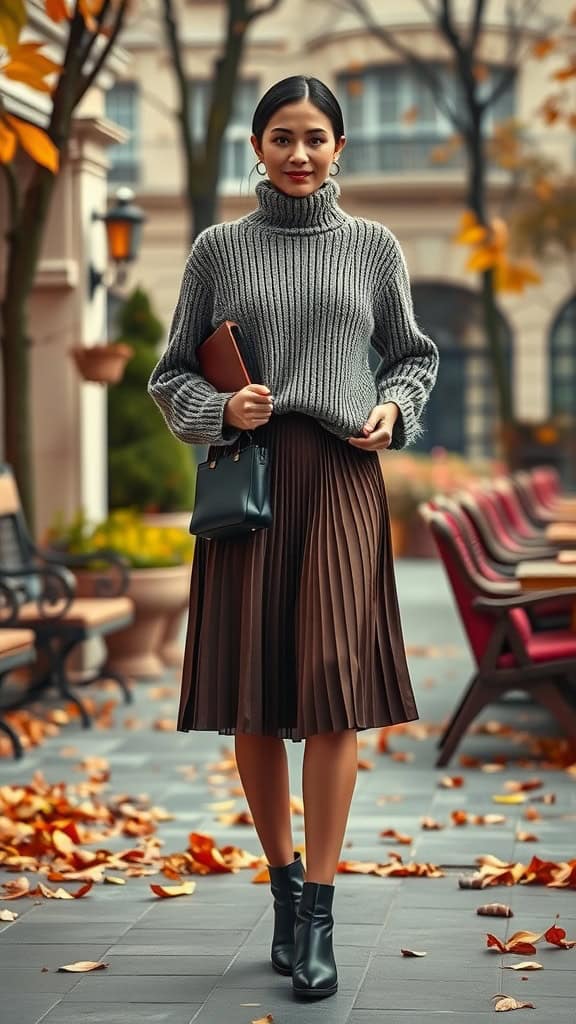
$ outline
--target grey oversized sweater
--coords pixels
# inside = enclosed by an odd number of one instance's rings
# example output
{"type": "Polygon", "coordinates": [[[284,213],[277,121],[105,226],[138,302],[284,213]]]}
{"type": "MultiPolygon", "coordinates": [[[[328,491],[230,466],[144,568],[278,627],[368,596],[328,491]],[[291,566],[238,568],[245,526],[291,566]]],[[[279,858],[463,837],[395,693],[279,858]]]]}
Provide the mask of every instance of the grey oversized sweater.
{"type": "Polygon", "coordinates": [[[312,416],[341,439],[358,435],[374,406],[393,400],[401,411],[394,428],[391,448],[402,448],[420,434],[419,419],[437,374],[438,352],[433,342],[419,330],[414,318],[405,260],[396,237],[384,225],[346,214],[338,205],[339,185],[330,179],[308,197],[291,197],[264,180],[256,186],[258,208],[236,221],[211,226],[197,237],[187,260],[171,327],[168,347],[150,377],[149,390],[175,436],[187,443],[230,444],[239,432],[223,424],[223,409],[231,393],[219,393],[200,375],[195,348],[218,324],[227,319],[238,321],[245,340],[249,361],[259,367],[259,380],[271,388],[275,414],[299,412],[312,416]],[[382,359],[375,375],[368,365],[368,348],[370,340],[382,359]]]}

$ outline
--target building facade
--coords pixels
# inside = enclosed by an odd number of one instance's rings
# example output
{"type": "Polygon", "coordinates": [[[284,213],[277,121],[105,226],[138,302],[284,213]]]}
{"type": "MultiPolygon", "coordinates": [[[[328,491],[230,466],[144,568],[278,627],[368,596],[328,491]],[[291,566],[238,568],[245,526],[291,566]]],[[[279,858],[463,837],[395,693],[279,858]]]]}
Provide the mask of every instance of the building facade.
{"type": "MultiPolygon", "coordinates": [[[[275,12],[257,21],[249,36],[232,118],[225,137],[220,182],[220,220],[238,218],[254,206],[255,159],[249,143],[251,115],[259,97],[275,80],[301,72],[321,78],[336,92],[344,109],[347,143],[341,162],[341,204],[348,212],[386,223],[399,237],[408,259],[417,317],[439,344],[443,361],[439,381],[429,407],[424,448],[438,444],[474,457],[494,449],[495,407],[493,388],[482,332],[477,280],[464,269],[467,252],[452,241],[466,196],[463,153],[456,149],[447,163],[434,160],[438,147],[449,146],[453,130],[411,68],[364,28],[357,18],[329,0],[284,0],[275,12]]],[[[149,217],[137,276],[167,324],[171,318],[187,248],[188,226],[182,197],[182,169],[175,118],[176,94],[166,47],[157,45],[164,32],[157,14],[137,21],[123,41],[132,58],[124,78],[106,95],[107,114],[130,133],[127,143],[112,150],[111,186],[130,183],[149,217]]],[[[500,296],[500,315],[512,377],[516,418],[528,422],[543,422],[556,413],[576,414],[575,304],[569,264],[560,260],[541,268],[543,283],[519,295],[500,296]]],[[[489,126],[511,117],[521,120],[539,147],[568,172],[573,164],[574,139],[567,130],[544,126],[536,111],[551,88],[549,63],[526,59],[514,81],[492,110],[489,126]]],[[[191,90],[194,134],[201,138],[213,66],[224,33],[224,3],[180,0],[178,14],[191,90]]],[[[372,4],[376,15],[401,40],[437,65],[445,81],[446,98],[458,102],[446,47],[431,28],[417,0],[407,0],[402,5],[372,4]]],[[[506,68],[505,3],[494,2],[479,56],[489,71],[482,87],[489,89],[506,68]]],[[[494,168],[490,170],[491,212],[499,213],[510,185],[509,174],[494,168]]],[[[558,0],[546,4],[546,15],[566,18],[571,0],[558,0]]]]}

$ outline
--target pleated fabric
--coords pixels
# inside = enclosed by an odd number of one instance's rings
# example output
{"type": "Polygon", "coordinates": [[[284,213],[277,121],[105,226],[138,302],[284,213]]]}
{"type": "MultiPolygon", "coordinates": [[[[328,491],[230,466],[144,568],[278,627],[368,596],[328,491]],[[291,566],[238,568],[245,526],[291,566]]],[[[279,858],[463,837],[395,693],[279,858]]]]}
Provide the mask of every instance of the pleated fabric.
{"type": "Polygon", "coordinates": [[[212,730],[225,734],[250,733],[300,740],[312,734],[384,726],[418,719],[418,715],[406,660],[396,590],[385,487],[377,453],[358,450],[324,429],[315,419],[301,414],[273,415],[265,430],[270,453],[273,527],[235,540],[197,540],[191,579],[190,604],[178,722],[179,731],[212,730]]]}

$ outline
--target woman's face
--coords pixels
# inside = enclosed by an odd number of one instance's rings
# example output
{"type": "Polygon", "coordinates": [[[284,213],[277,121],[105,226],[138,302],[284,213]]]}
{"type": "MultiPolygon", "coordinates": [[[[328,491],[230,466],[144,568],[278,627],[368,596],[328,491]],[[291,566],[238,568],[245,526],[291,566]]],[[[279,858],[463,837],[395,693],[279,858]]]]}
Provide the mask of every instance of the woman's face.
{"type": "Polygon", "coordinates": [[[308,100],[302,100],[279,108],[266,126],[260,147],[255,136],[251,135],[251,143],[258,159],[265,163],[268,178],[275,187],[292,196],[306,196],[320,187],[328,178],[332,162],[345,145],[345,137],[335,140],[333,127],[328,117],[308,100]]]}

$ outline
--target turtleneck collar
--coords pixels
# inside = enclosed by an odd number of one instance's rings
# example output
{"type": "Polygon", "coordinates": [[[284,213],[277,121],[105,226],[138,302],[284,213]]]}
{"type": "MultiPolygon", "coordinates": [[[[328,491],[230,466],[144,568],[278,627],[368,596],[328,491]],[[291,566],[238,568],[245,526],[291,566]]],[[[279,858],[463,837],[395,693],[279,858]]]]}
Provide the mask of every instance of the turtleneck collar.
{"type": "Polygon", "coordinates": [[[316,233],[340,227],[346,221],[346,214],[338,207],[339,185],[329,178],[315,191],[303,197],[290,196],[278,189],[266,178],[256,185],[256,193],[258,208],[250,215],[251,219],[264,226],[291,233],[316,233]]]}

